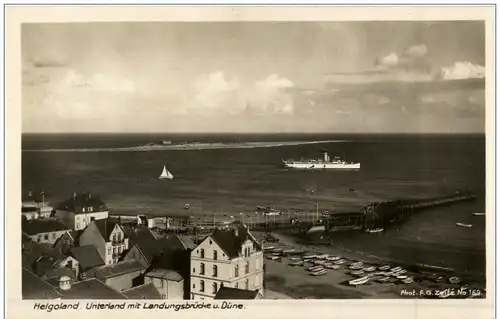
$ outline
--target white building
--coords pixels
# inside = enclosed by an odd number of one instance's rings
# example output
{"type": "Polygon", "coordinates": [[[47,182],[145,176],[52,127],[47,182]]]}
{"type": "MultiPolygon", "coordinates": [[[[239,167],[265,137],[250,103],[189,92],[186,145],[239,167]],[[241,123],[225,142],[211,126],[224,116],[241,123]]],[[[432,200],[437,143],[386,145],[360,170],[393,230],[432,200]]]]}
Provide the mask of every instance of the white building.
{"type": "Polygon", "coordinates": [[[55,217],[68,226],[75,230],[81,230],[86,228],[92,221],[106,219],[109,217],[109,212],[104,202],[100,200],[97,196],[93,196],[91,193],[83,194],[76,194],[75,192],[71,198],[59,204],[56,208],[55,217]]]}
{"type": "Polygon", "coordinates": [[[259,294],[263,295],[263,284],[264,276],[263,267],[264,265],[262,247],[258,242],[250,233],[245,225],[236,225],[230,228],[222,230],[217,230],[212,234],[207,237],[196,247],[191,252],[191,266],[190,281],[191,299],[213,299],[221,287],[232,287],[247,290],[258,291],[259,294]]]}
{"type": "Polygon", "coordinates": [[[123,253],[129,249],[129,238],[127,238],[123,228],[116,220],[110,219],[104,219],[91,222],[89,226],[85,228],[79,238],[79,246],[91,245],[95,247],[106,265],[117,263],[123,253]]]}

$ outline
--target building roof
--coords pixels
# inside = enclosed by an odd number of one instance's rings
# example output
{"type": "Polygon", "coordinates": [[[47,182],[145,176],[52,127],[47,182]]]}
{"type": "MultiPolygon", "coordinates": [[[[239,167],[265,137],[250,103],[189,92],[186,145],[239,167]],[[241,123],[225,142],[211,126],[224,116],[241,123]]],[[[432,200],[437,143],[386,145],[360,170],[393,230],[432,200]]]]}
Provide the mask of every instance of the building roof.
{"type": "Polygon", "coordinates": [[[60,277],[67,276],[73,280],[76,280],[76,274],[74,270],[69,268],[63,267],[61,268],[57,268],[49,270],[45,273],[43,274],[42,278],[48,282],[50,284],[55,287],[58,287],[60,277]]]}
{"type": "Polygon", "coordinates": [[[94,278],[85,280],[73,283],[72,284],[70,289],[64,291],[57,289],[58,293],[62,294],[62,299],[124,299],[128,299],[127,297],[119,292],[108,286],[99,280],[94,278]]]}
{"type": "Polygon", "coordinates": [[[31,271],[33,271],[35,263],[40,257],[45,255],[52,256],[58,256],[59,252],[55,249],[46,245],[39,243],[30,242],[26,242],[22,250],[22,265],[31,271]]]}
{"type": "Polygon", "coordinates": [[[146,241],[155,240],[156,238],[149,228],[145,227],[142,227],[138,226],[140,227],[136,227],[130,228],[128,227],[124,230],[126,235],[129,239],[129,243],[133,245],[137,243],[138,242],[146,241]]]}
{"type": "Polygon", "coordinates": [[[154,285],[153,283],[149,283],[143,285],[131,288],[127,290],[123,290],[121,293],[130,299],[162,299],[161,295],[154,285]]]}
{"type": "Polygon", "coordinates": [[[23,192],[21,196],[22,196],[22,202],[41,202],[42,193],[45,193],[43,192],[35,192],[30,191],[26,192],[23,192]]]}
{"type": "Polygon", "coordinates": [[[71,249],[69,254],[77,260],[80,264],[80,268],[84,271],[92,268],[97,267],[104,265],[104,262],[94,245],[85,245],[83,246],[75,247],[71,249]]]}
{"type": "Polygon", "coordinates": [[[177,282],[182,280],[183,278],[181,274],[180,274],[176,271],[169,269],[152,269],[146,273],[145,276],[148,277],[159,278],[172,281],[176,281],[177,282]]]}
{"type": "Polygon", "coordinates": [[[45,233],[52,232],[56,231],[69,230],[70,228],[60,222],[60,221],[52,219],[33,219],[22,223],[22,231],[29,235],[35,235],[41,233],[45,233]]]}
{"type": "Polygon", "coordinates": [[[108,241],[112,232],[117,224],[121,227],[118,220],[116,219],[110,218],[106,218],[108,219],[103,219],[95,220],[94,223],[105,240],[108,241]]]}
{"type": "Polygon", "coordinates": [[[30,271],[23,267],[22,272],[22,295],[23,299],[57,299],[61,298],[61,294],[56,291],[51,285],[34,274],[30,271]]]}
{"type": "Polygon", "coordinates": [[[70,211],[76,214],[83,213],[80,208],[83,207],[92,207],[93,212],[106,211],[108,210],[104,202],[100,199],[98,195],[94,195],[90,193],[82,193],[78,194],[74,193],[72,197],[60,203],[56,206],[58,210],[70,211]]]}
{"type": "Polygon", "coordinates": [[[171,249],[175,250],[179,249],[184,250],[189,249],[193,249],[197,246],[194,243],[194,241],[186,236],[171,235],[166,238],[166,245],[171,249]]]}
{"type": "Polygon", "coordinates": [[[220,288],[214,298],[214,299],[219,300],[233,300],[256,299],[259,293],[258,290],[247,290],[229,287],[223,287],[220,288]]]}
{"type": "Polygon", "coordinates": [[[67,257],[68,256],[56,255],[58,256],[52,255],[42,255],[36,259],[35,266],[35,271],[37,275],[41,276],[51,270],[58,268],[60,263],[64,261],[67,257]]]}
{"type": "Polygon", "coordinates": [[[210,236],[225,253],[227,254],[229,258],[233,258],[238,257],[242,244],[247,240],[251,240],[259,251],[261,248],[259,244],[244,225],[238,225],[233,228],[219,230],[215,230],[210,236]]]}
{"type": "Polygon", "coordinates": [[[108,265],[101,266],[96,268],[96,272],[105,278],[109,278],[121,275],[132,272],[137,271],[145,270],[145,267],[138,261],[134,259],[127,260],[121,261],[120,262],[108,265]]]}

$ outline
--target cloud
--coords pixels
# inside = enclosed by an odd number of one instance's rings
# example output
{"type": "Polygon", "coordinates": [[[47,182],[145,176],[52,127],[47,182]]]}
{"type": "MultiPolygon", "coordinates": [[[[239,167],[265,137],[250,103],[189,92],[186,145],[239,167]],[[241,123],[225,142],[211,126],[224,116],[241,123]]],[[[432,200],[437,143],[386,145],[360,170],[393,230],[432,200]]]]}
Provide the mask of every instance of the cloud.
{"type": "Polygon", "coordinates": [[[294,110],[294,104],[292,96],[287,90],[295,86],[293,82],[286,78],[273,73],[264,79],[256,80],[249,85],[241,84],[240,80],[236,78],[230,78],[221,71],[216,71],[209,74],[200,76],[196,78],[179,105],[174,108],[173,112],[181,114],[194,113],[207,115],[222,114],[228,114],[233,115],[246,113],[247,114],[293,114],[294,110]]]}
{"type": "Polygon", "coordinates": [[[484,78],[485,76],[485,66],[476,65],[470,62],[455,62],[454,66],[446,67],[442,68],[441,75],[443,80],[459,80],[463,79],[484,78]]]}
{"type": "Polygon", "coordinates": [[[392,67],[397,66],[399,63],[399,58],[397,54],[393,52],[388,55],[383,57],[378,58],[376,61],[377,66],[392,67]]]}
{"type": "Polygon", "coordinates": [[[423,45],[414,45],[404,50],[403,55],[403,56],[416,57],[422,57],[426,55],[427,53],[427,46],[423,45]]]}

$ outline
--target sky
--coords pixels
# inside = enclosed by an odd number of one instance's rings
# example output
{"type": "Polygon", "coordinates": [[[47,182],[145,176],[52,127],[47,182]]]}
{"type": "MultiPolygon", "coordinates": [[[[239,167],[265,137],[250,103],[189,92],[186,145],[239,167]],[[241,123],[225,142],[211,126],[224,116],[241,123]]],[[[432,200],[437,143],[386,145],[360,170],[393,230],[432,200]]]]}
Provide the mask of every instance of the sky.
{"type": "Polygon", "coordinates": [[[22,31],[22,128],[25,133],[157,132],[314,133],[479,133],[485,132],[485,38],[484,23],[480,21],[440,22],[167,22],[23,24],[22,31]]]}

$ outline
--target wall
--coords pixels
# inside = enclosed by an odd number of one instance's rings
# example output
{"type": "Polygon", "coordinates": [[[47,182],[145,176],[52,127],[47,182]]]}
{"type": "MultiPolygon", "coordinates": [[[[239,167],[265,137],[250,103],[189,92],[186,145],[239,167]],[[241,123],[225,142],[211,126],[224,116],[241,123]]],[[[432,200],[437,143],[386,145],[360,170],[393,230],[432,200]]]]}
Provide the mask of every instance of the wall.
{"type": "Polygon", "coordinates": [[[184,300],[184,290],[183,288],[184,284],[183,280],[177,282],[159,278],[155,278],[146,276],[145,279],[145,283],[149,283],[152,282],[156,288],[165,299],[174,300],[184,300]]]}
{"type": "Polygon", "coordinates": [[[129,249],[128,248],[128,238],[126,238],[122,229],[117,223],[110,235],[110,239],[111,255],[112,263],[116,263],[124,252],[129,249]],[[116,238],[115,242],[113,239],[116,238]],[[117,239],[120,238],[120,240],[117,239]]]}
{"type": "Polygon", "coordinates": [[[61,230],[59,231],[35,234],[29,237],[35,242],[43,243],[47,243],[53,245],[63,234],[67,232],[67,230],[61,230]]]}
{"type": "Polygon", "coordinates": [[[218,290],[222,284],[228,287],[236,287],[242,289],[246,289],[246,280],[248,280],[248,289],[263,292],[263,253],[255,250],[253,242],[249,240],[242,245],[250,249],[250,256],[246,257],[242,254],[238,257],[230,260],[214,242],[210,243],[210,237],[208,237],[197,247],[191,252],[190,287],[192,299],[212,299],[215,295],[213,292],[213,284],[216,283],[218,290]],[[217,277],[212,277],[212,271],[213,265],[217,265],[218,269],[217,277]],[[200,274],[201,263],[205,263],[205,275],[200,274]],[[213,260],[213,250],[218,250],[218,260],[213,260]],[[245,274],[245,267],[247,260],[249,263],[249,273],[245,274]],[[205,287],[204,292],[200,291],[202,279],[204,281],[205,287]],[[205,249],[205,258],[201,259],[201,249],[205,249]],[[235,268],[237,264],[239,269],[237,277],[235,273],[235,268]]]}
{"type": "Polygon", "coordinates": [[[77,279],[79,275],[79,261],[74,258],[70,256],[68,256],[64,261],[60,263],[59,267],[63,268],[66,267],[70,260],[71,262],[72,260],[72,268],[71,268],[75,273],[77,279]]]}
{"type": "Polygon", "coordinates": [[[76,230],[85,229],[90,223],[91,225],[91,219],[94,218],[95,220],[106,219],[107,219],[109,215],[109,211],[104,211],[102,212],[96,212],[80,213],[75,215],[75,222],[74,226],[76,230]]]}
{"type": "Polygon", "coordinates": [[[101,234],[97,228],[94,224],[90,224],[84,231],[80,236],[79,241],[79,246],[90,245],[95,246],[99,254],[106,264],[108,264],[108,262],[106,244],[101,234]]]}
{"type": "Polygon", "coordinates": [[[119,291],[125,290],[133,287],[133,280],[141,275],[141,271],[135,271],[133,272],[127,273],[122,275],[113,277],[106,279],[106,284],[115,289],[119,291]]]}

